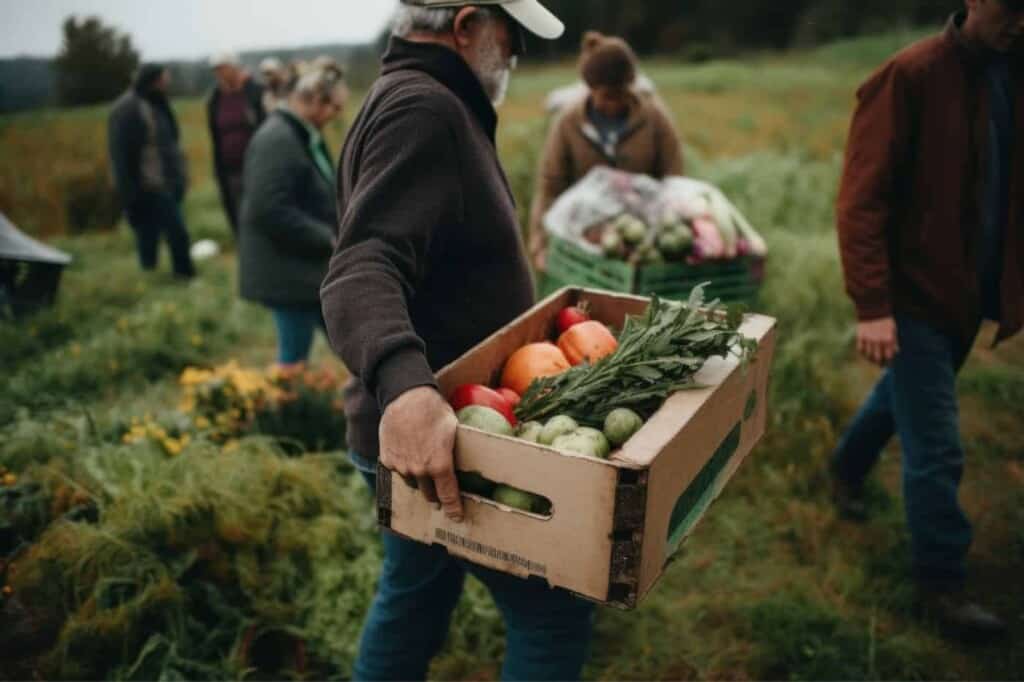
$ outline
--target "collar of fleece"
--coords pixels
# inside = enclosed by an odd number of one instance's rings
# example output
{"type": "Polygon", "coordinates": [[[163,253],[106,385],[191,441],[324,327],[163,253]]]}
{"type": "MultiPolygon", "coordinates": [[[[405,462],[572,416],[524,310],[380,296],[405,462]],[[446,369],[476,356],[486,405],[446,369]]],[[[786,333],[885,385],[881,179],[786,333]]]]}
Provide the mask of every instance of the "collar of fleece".
{"type": "Polygon", "coordinates": [[[478,78],[466,62],[459,54],[447,47],[439,44],[408,41],[397,37],[392,37],[388,49],[383,58],[382,74],[386,75],[401,70],[417,70],[426,73],[450,90],[465,103],[475,116],[492,142],[495,142],[498,119],[495,109],[478,78]]]}

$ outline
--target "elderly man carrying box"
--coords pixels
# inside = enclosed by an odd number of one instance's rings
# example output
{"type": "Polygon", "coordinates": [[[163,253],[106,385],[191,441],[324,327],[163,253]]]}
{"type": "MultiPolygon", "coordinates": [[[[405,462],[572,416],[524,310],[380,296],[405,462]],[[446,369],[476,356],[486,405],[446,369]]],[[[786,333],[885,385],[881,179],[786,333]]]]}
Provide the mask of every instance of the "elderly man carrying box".
{"type": "MultiPolygon", "coordinates": [[[[512,194],[495,150],[496,104],[503,98],[516,57],[522,50],[523,28],[550,40],[562,34],[563,24],[535,0],[452,1],[406,0],[398,12],[380,78],[372,88],[345,144],[338,181],[341,237],[320,295],[331,342],[355,376],[346,400],[353,460],[373,487],[378,456],[383,465],[418,483],[425,496],[440,503],[451,519],[461,521],[464,515],[452,459],[457,419],[435,384],[434,373],[531,307],[533,288],[512,194]]],[[[468,571],[488,586],[509,627],[504,679],[574,679],[581,673],[591,632],[592,608],[569,594],[461,562],[440,549],[385,535],[383,571],[364,631],[354,672],[355,679],[424,679],[430,662],[442,646],[468,571]]]]}

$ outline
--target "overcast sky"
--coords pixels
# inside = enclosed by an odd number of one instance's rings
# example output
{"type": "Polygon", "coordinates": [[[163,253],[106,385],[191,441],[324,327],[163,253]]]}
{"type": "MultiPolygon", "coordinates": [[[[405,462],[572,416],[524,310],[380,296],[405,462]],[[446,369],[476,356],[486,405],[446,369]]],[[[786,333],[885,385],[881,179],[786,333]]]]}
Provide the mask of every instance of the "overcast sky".
{"type": "Polygon", "coordinates": [[[195,58],[220,50],[243,50],[257,48],[298,47],[311,44],[364,42],[373,39],[384,26],[397,3],[393,0],[0,0],[0,57],[17,55],[52,56],[58,51],[61,40],[60,25],[68,15],[99,15],[105,22],[131,34],[136,47],[142,51],[144,59],[195,58]]]}

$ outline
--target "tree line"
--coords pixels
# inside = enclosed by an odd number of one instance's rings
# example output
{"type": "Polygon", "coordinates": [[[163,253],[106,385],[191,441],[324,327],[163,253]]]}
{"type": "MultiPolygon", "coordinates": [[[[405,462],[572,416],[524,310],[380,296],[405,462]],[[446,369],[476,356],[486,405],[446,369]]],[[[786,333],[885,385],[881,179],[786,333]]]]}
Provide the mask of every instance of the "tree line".
{"type": "MultiPolygon", "coordinates": [[[[112,101],[129,87],[143,58],[130,37],[106,25],[97,17],[80,18],[71,16],[62,25],[63,42],[56,59],[23,58],[0,60],[0,113],[26,110],[51,105],[63,107],[88,106],[112,101]]],[[[286,62],[292,60],[307,60],[324,54],[350,67],[350,79],[356,87],[367,85],[376,75],[378,57],[374,44],[354,45],[335,44],[283,50],[243,52],[240,56],[244,64],[254,70],[264,57],[275,56],[286,62]]],[[[206,59],[166,62],[172,77],[171,96],[198,96],[209,92],[216,82],[206,59]]]]}
{"type": "Polygon", "coordinates": [[[660,54],[699,57],[729,56],[751,50],[778,49],[812,45],[870,32],[891,29],[895,26],[939,25],[954,11],[964,6],[963,0],[780,0],[744,0],[740,3],[717,0],[645,0],[641,2],[623,2],[619,0],[546,0],[546,4],[564,20],[567,26],[566,35],[553,46],[534,45],[541,54],[553,52],[567,53],[575,50],[584,31],[594,29],[624,37],[642,54],[660,54]]]}
{"type": "MultiPolygon", "coordinates": [[[[545,0],[567,25],[565,37],[553,43],[533,41],[529,58],[538,59],[576,53],[583,32],[594,29],[626,38],[640,54],[660,54],[693,61],[736,55],[748,51],[807,46],[899,26],[940,25],[951,12],[963,7],[963,0],[747,0],[731,3],[720,0],[646,0],[637,3],[618,0],[545,0]]],[[[128,86],[141,58],[130,37],[106,26],[97,17],[68,18],[63,25],[63,47],[52,65],[33,60],[0,62],[0,112],[46,105],[78,106],[111,101],[128,86]]],[[[363,85],[376,74],[377,52],[383,41],[379,39],[376,44],[356,47],[338,45],[276,54],[285,59],[311,52],[333,56],[351,64],[354,85],[363,85]]],[[[171,63],[176,95],[197,95],[211,88],[214,79],[203,61],[171,63]]],[[[266,54],[250,53],[242,57],[253,66],[266,54]]]]}

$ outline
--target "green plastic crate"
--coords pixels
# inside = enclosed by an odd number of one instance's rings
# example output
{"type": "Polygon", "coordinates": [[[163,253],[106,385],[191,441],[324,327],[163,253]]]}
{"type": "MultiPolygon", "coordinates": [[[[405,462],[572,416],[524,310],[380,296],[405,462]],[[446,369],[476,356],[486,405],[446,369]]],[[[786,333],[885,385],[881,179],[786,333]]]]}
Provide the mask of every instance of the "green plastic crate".
{"type": "Polygon", "coordinates": [[[639,266],[591,254],[571,242],[552,236],[549,240],[546,275],[541,286],[541,294],[546,295],[566,286],[579,286],[647,296],[655,294],[667,299],[687,299],[694,287],[710,281],[705,294],[710,299],[717,298],[730,303],[755,303],[763,281],[765,260],[761,257],[746,257],[733,260],[696,265],[674,264],[639,266]]]}

